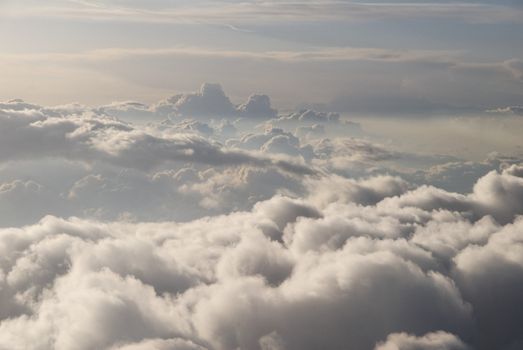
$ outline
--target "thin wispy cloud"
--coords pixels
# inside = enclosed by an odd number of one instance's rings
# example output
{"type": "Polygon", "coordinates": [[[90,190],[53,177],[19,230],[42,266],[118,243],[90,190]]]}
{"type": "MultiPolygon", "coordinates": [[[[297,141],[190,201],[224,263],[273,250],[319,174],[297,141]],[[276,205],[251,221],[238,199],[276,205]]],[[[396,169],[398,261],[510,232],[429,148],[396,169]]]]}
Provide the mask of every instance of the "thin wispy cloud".
{"type": "Polygon", "coordinates": [[[192,23],[225,24],[231,23],[247,25],[254,22],[303,21],[326,21],[330,20],[353,21],[399,18],[450,18],[482,23],[521,21],[521,9],[502,5],[474,3],[420,3],[408,2],[394,3],[335,1],[307,1],[289,2],[285,1],[243,2],[223,2],[167,3],[160,9],[144,4],[139,7],[127,6],[119,3],[107,2],[71,1],[64,3],[53,3],[43,6],[38,3],[16,6],[9,14],[19,16],[40,16],[81,18],[95,20],[118,20],[156,23],[192,23]]]}
{"type": "Polygon", "coordinates": [[[249,59],[256,60],[265,60],[287,62],[359,61],[404,62],[420,62],[440,64],[458,62],[461,52],[443,51],[413,50],[392,50],[376,48],[320,48],[307,51],[254,51],[224,50],[200,47],[175,47],[158,49],[144,48],[109,48],[77,53],[42,53],[20,54],[0,54],[0,59],[22,61],[74,61],[78,62],[85,61],[106,61],[117,60],[134,57],[160,56],[184,56],[249,59]]]}

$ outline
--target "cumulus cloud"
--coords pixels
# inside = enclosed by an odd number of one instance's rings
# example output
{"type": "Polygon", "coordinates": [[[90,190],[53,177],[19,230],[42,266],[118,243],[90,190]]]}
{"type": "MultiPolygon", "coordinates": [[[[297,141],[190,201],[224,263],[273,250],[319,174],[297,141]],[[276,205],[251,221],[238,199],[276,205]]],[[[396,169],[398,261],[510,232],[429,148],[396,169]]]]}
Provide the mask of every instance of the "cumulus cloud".
{"type": "Polygon", "coordinates": [[[196,344],[190,341],[174,338],[176,339],[154,339],[142,341],[140,342],[127,344],[119,346],[114,346],[109,349],[112,350],[206,350],[207,348],[196,344]]]}
{"type": "MultiPolygon", "coordinates": [[[[318,147],[314,140],[302,139],[296,134],[270,125],[260,133],[230,120],[208,121],[188,119],[167,119],[162,122],[139,125],[122,121],[114,116],[116,110],[125,118],[128,108],[145,110],[145,105],[134,103],[113,104],[109,107],[91,108],[76,104],[46,107],[14,100],[3,104],[0,113],[2,132],[0,158],[0,183],[2,187],[0,198],[0,218],[3,226],[29,224],[48,214],[66,217],[72,215],[101,219],[152,220],[189,220],[205,215],[223,214],[236,210],[248,210],[260,200],[265,200],[277,194],[300,196],[304,193],[304,175],[317,175],[324,163],[313,160],[334,158],[327,147],[318,147]]],[[[354,147],[349,153],[351,158],[372,158],[365,155],[364,147],[354,147]]],[[[334,152],[343,151],[341,146],[334,152]]]]}
{"type": "Polygon", "coordinates": [[[277,116],[277,111],[271,107],[270,98],[266,95],[258,95],[254,94],[256,95],[251,95],[245,103],[238,106],[237,108],[241,115],[248,117],[256,117],[269,119],[277,116]]]}
{"type": "MultiPolygon", "coordinates": [[[[129,113],[153,111],[148,106],[132,103],[114,104],[101,109],[73,104],[50,108],[15,100],[0,104],[0,220],[5,228],[0,228],[0,349],[214,349],[293,350],[350,348],[363,350],[430,349],[518,350],[523,342],[519,326],[523,321],[520,296],[523,291],[523,168],[517,157],[493,156],[482,162],[462,161],[451,157],[400,152],[387,145],[366,139],[338,135],[331,130],[357,127],[333,115],[303,110],[252,128],[240,122],[219,118],[193,119],[171,115],[166,121],[138,125],[118,119],[129,113]],[[401,162],[410,157],[433,165],[412,174],[401,170],[401,162]],[[459,191],[446,188],[447,183],[458,183],[459,191]]],[[[265,118],[271,110],[269,98],[252,96],[246,104],[235,108],[218,86],[207,86],[197,93],[181,96],[169,105],[202,113],[216,104],[233,108],[237,117],[244,113],[265,118]]]]}
{"type": "Polygon", "coordinates": [[[304,177],[320,173],[309,161],[311,154],[310,146],[303,146],[293,134],[280,129],[257,136],[262,142],[255,147],[250,147],[249,136],[241,135],[243,127],[226,120],[208,122],[190,119],[174,120],[139,125],[123,121],[109,114],[114,112],[74,104],[55,107],[44,107],[16,100],[3,103],[0,113],[0,220],[2,226],[29,224],[48,214],[66,217],[72,215],[102,219],[157,220],[187,220],[206,215],[222,214],[234,210],[248,210],[259,200],[265,200],[276,194],[302,194],[304,177]],[[234,142],[233,137],[238,137],[243,141],[234,142]]]}
{"type": "Polygon", "coordinates": [[[187,169],[188,173],[194,174],[197,178],[184,181],[180,181],[178,192],[193,198],[198,202],[200,206],[214,213],[219,213],[245,209],[251,207],[259,201],[268,199],[277,194],[298,195],[304,192],[304,187],[300,178],[271,169],[267,169],[248,167],[231,167],[221,172],[211,169],[199,172],[194,172],[191,170],[187,169]]]}
{"type": "Polygon", "coordinates": [[[219,84],[203,83],[198,92],[190,93],[178,94],[156,104],[153,109],[161,115],[172,116],[215,118],[219,117],[223,118],[238,117],[268,119],[273,118],[277,116],[277,110],[272,108],[269,96],[258,94],[251,95],[245,103],[236,106],[232,103],[219,84]]]}
{"type": "Polygon", "coordinates": [[[415,349],[424,350],[466,350],[470,348],[454,335],[444,332],[436,332],[427,334],[421,337],[414,336],[403,333],[389,335],[386,342],[381,344],[374,349],[376,350],[417,350],[415,349]]]}
{"type": "Polygon", "coordinates": [[[229,150],[210,140],[191,133],[167,133],[152,129],[140,128],[111,117],[90,112],[80,115],[54,116],[41,109],[24,109],[20,111],[0,110],[1,139],[0,144],[0,161],[45,157],[57,157],[85,161],[98,160],[118,164],[126,167],[148,169],[156,167],[166,162],[187,161],[212,165],[232,165],[249,164],[257,166],[276,166],[292,172],[314,173],[304,165],[279,158],[277,159],[234,150],[229,150]]]}
{"type": "Polygon", "coordinates": [[[293,134],[282,129],[269,126],[263,133],[248,133],[244,135],[239,139],[231,139],[227,141],[228,145],[242,149],[249,150],[258,150],[264,153],[286,155],[292,157],[300,157],[309,160],[314,156],[312,146],[307,144],[302,146],[300,139],[293,134]]]}
{"type": "Polygon", "coordinates": [[[5,110],[15,111],[30,110],[40,109],[41,107],[37,105],[29,103],[28,103],[20,99],[14,99],[5,102],[1,102],[0,105],[0,109],[5,110]]]}
{"type": "Polygon", "coordinates": [[[206,83],[201,86],[200,90],[194,93],[181,94],[173,96],[155,106],[156,111],[167,115],[171,114],[196,117],[201,116],[228,116],[235,115],[236,111],[234,106],[226,95],[219,84],[206,83]]]}
{"type": "MultiPolygon", "coordinates": [[[[300,196],[304,194],[306,175],[336,174],[340,177],[365,177],[388,174],[405,178],[417,184],[425,183],[464,194],[471,191],[476,180],[494,169],[505,168],[518,162],[518,158],[497,157],[481,162],[460,162],[446,163],[450,157],[431,158],[395,151],[389,147],[359,138],[337,137],[332,131],[330,121],[298,127],[295,132],[265,123],[263,132],[230,120],[212,121],[185,119],[169,119],[162,122],[138,125],[122,121],[102,111],[75,104],[55,107],[44,107],[14,99],[3,104],[0,113],[1,133],[0,146],[0,183],[3,189],[0,198],[0,216],[3,226],[29,224],[48,214],[68,217],[72,215],[102,219],[157,220],[189,220],[204,215],[224,214],[236,210],[248,210],[258,201],[267,199],[277,194],[300,196]],[[442,163],[426,171],[409,174],[388,166],[417,158],[442,163]]],[[[350,195],[355,200],[366,205],[379,200],[383,189],[354,180],[359,191],[350,195]]],[[[464,204],[457,200],[457,208],[467,208],[477,217],[489,212],[489,197],[476,195],[476,201],[466,196],[464,204]]],[[[510,220],[509,208],[519,207],[516,202],[490,204],[497,207],[496,219],[503,221],[510,220]]],[[[438,197],[437,191],[430,187],[418,189],[417,193],[425,192],[424,196],[438,197]]],[[[391,193],[400,194],[409,186],[404,183],[391,193]]],[[[323,189],[324,197],[341,194],[323,189]]],[[[334,124],[335,130],[345,125],[338,120],[334,124]]],[[[405,197],[400,202],[407,206],[411,200],[405,197]]],[[[332,181],[342,186],[341,181],[334,176],[332,181]]]]}
{"type": "MultiPolygon", "coordinates": [[[[494,203],[515,203],[523,187],[516,165],[501,172],[488,174],[479,180],[472,194],[460,195],[427,187],[413,188],[397,177],[378,177],[359,181],[327,178],[308,185],[308,195],[298,200],[282,195],[257,203],[251,210],[204,218],[184,223],[165,222],[155,223],[103,222],[73,218],[66,220],[48,216],[35,225],[0,230],[0,292],[1,298],[0,347],[45,349],[94,348],[123,349],[316,349],[318,345],[326,348],[389,349],[516,349],[523,341],[518,326],[523,321],[523,312],[518,305],[523,284],[523,253],[521,236],[523,207],[517,206],[499,206],[494,203]]],[[[193,179],[194,174],[183,172],[172,176],[193,179]]]]}

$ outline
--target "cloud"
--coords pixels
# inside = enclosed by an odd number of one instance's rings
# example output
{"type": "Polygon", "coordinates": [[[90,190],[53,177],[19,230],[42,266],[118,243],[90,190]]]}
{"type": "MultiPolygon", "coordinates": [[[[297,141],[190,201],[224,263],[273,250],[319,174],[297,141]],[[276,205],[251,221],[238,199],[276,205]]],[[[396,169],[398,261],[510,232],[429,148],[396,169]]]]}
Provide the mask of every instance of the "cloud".
{"type": "Polygon", "coordinates": [[[253,1],[245,2],[223,1],[218,4],[207,1],[194,1],[190,5],[184,2],[177,4],[161,2],[148,3],[142,2],[123,3],[111,1],[93,3],[88,1],[71,1],[65,4],[60,2],[52,4],[56,6],[38,6],[33,3],[23,6],[11,6],[9,15],[27,17],[38,16],[127,21],[153,23],[204,23],[228,25],[233,24],[249,24],[256,20],[267,22],[290,21],[353,20],[393,18],[447,18],[463,20],[474,23],[507,21],[512,22],[520,20],[518,7],[507,6],[507,4],[452,2],[437,3],[425,2],[382,2],[368,3],[362,2],[306,1],[286,2],[269,1],[261,3],[253,1]]]}
{"type": "MultiPolygon", "coordinates": [[[[516,349],[523,340],[518,328],[523,319],[519,302],[523,284],[523,245],[519,233],[523,226],[521,206],[500,206],[495,203],[513,203],[522,197],[518,166],[511,166],[500,172],[484,175],[469,195],[460,195],[429,187],[412,188],[401,179],[385,176],[356,181],[329,177],[307,185],[309,194],[296,198],[280,195],[258,203],[250,210],[203,218],[184,223],[166,222],[101,222],[79,218],[62,219],[50,216],[33,225],[0,229],[0,347],[45,349],[94,348],[123,349],[306,349],[347,347],[361,349],[469,349],[516,349]]],[[[183,182],[196,176],[185,170],[172,176],[183,182]]]]}
{"type": "MultiPolygon", "coordinates": [[[[387,196],[401,196],[394,205],[401,207],[413,205],[425,208],[435,208],[455,202],[456,209],[469,210],[475,218],[489,212],[503,222],[511,219],[518,202],[488,206],[490,198],[474,199],[466,195],[478,179],[493,170],[504,168],[508,175],[517,175],[517,167],[507,168],[521,161],[517,158],[494,156],[482,162],[447,161],[453,157],[419,155],[395,151],[388,146],[362,139],[344,137],[348,130],[361,130],[360,125],[338,119],[337,115],[306,110],[290,114],[292,121],[287,125],[272,126],[274,119],[252,130],[252,121],[173,119],[140,125],[122,121],[108,114],[114,112],[75,104],[52,107],[44,107],[17,100],[4,103],[0,114],[3,136],[0,140],[0,218],[3,226],[30,224],[48,214],[66,217],[77,216],[101,220],[172,220],[185,221],[208,215],[226,214],[232,211],[251,209],[256,203],[276,195],[305,196],[307,186],[318,186],[318,201],[326,202],[339,198],[365,205],[377,203],[387,196]],[[440,164],[413,174],[401,169],[402,163],[440,164]],[[463,197],[457,197],[445,191],[439,192],[433,187],[422,187],[403,196],[407,190],[426,183],[447,190],[459,192],[463,197]],[[388,180],[355,180],[388,174],[388,180]],[[309,175],[330,180],[318,181],[308,179],[309,175]],[[328,181],[340,187],[328,185],[328,181]],[[351,190],[340,192],[339,188],[351,190]]],[[[124,103],[113,105],[124,118],[129,108],[145,109],[146,105],[124,103]]]]}
{"type": "Polygon", "coordinates": [[[268,154],[277,154],[309,160],[314,156],[312,145],[301,145],[300,140],[295,135],[280,128],[276,128],[268,125],[263,133],[248,133],[244,135],[239,139],[229,139],[226,143],[230,146],[246,150],[258,150],[268,154]]]}
{"type": "Polygon", "coordinates": [[[523,178],[523,165],[513,164],[511,165],[506,167],[503,171],[504,174],[510,175],[518,177],[523,178]]]}
{"type": "Polygon", "coordinates": [[[174,119],[140,125],[122,121],[113,115],[119,113],[123,119],[132,119],[136,108],[145,111],[146,105],[133,103],[112,104],[111,107],[91,108],[77,104],[46,107],[15,100],[4,103],[0,115],[1,132],[0,171],[0,220],[3,226],[22,225],[32,223],[49,214],[65,217],[77,216],[101,220],[172,220],[185,221],[208,215],[226,214],[232,211],[251,209],[259,200],[266,200],[277,194],[300,196],[305,190],[303,182],[308,175],[316,176],[320,172],[310,162],[313,153],[310,145],[301,146],[299,139],[291,133],[275,127],[261,133],[242,136],[245,126],[229,120],[207,121],[187,119],[174,119]]]}
{"type": "Polygon", "coordinates": [[[276,122],[290,122],[290,121],[306,123],[330,123],[328,122],[336,123],[340,121],[340,116],[338,113],[334,113],[318,112],[313,110],[305,109],[297,112],[291,113],[285,116],[280,117],[276,122]]]}
{"type": "Polygon", "coordinates": [[[158,120],[159,116],[151,111],[149,106],[139,102],[133,101],[125,101],[121,102],[114,102],[108,105],[102,106],[97,109],[100,113],[109,115],[125,121],[131,121],[129,122],[138,121],[136,122],[145,121],[151,121],[158,120]]]}
{"type": "MultiPolygon", "coordinates": [[[[15,225],[37,221],[42,217],[51,213],[61,212],[61,202],[61,198],[48,187],[32,180],[16,179],[11,181],[0,183],[0,206],[1,210],[0,217],[3,226],[10,225],[15,225]]],[[[66,210],[61,213],[66,214],[66,210]]]]}
{"type": "MultiPolygon", "coordinates": [[[[253,166],[275,166],[289,172],[299,172],[305,174],[313,174],[314,170],[307,166],[285,159],[224,148],[220,144],[191,133],[167,133],[157,130],[137,127],[114,118],[88,111],[84,114],[62,115],[49,114],[45,109],[39,108],[19,111],[0,110],[1,139],[0,144],[0,161],[4,161],[45,157],[57,157],[88,162],[101,161],[119,165],[123,167],[142,169],[151,169],[167,162],[185,161],[220,166],[247,164],[253,166]]],[[[210,87],[210,91],[203,96],[217,91],[210,87]]],[[[216,100],[211,96],[210,101],[216,100]]]]}
{"type": "Polygon", "coordinates": [[[206,348],[189,341],[181,339],[152,339],[135,343],[127,344],[119,346],[114,346],[109,349],[111,350],[207,350],[206,348]]]}
{"type": "Polygon", "coordinates": [[[470,348],[454,335],[444,332],[436,332],[427,334],[421,337],[418,337],[402,333],[393,334],[388,336],[387,341],[376,347],[375,350],[414,350],[418,349],[431,350],[466,350],[470,348]]]}
{"type": "Polygon", "coordinates": [[[519,159],[513,159],[491,155],[484,160],[479,162],[471,161],[458,161],[446,162],[442,164],[437,164],[432,166],[422,174],[421,183],[429,183],[437,187],[442,188],[448,191],[466,193],[470,192],[477,180],[491,171],[506,167],[513,162],[519,162],[519,159]]]}
{"type": "Polygon", "coordinates": [[[171,113],[187,116],[199,117],[200,116],[220,116],[225,117],[235,115],[236,111],[233,105],[222,89],[220,85],[216,84],[204,83],[198,92],[185,94],[176,95],[155,106],[155,111],[168,115],[171,113]]]}
{"type": "MultiPolygon", "coordinates": [[[[521,69],[517,59],[470,61],[462,51],[397,49],[373,47],[331,47],[260,50],[229,48],[210,48],[189,43],[183,46],[130,48],[120,47],[72,52],[7,53],[0,55],[0,60],[6,67],[14,65],[20,69],[15,73],[11,70],[4,72],[12,87],[3,94],[8,96],[13,94],[30,99],[56,100],[58,95],[74,99],[70,88],[72,84],[88,91],[80,97],[84,103],[106,103],[116,95],[123,99],[133,96],[147,96],[151,100],[210,77],[227,84],[236,96],[244,96],[249,93],[234,77],[239,74],[260,83],[265,91],[279,94],[279,106],[289,108],[299,101],[324,102],[330,111],[372,114],[408,113],[425,114],[429,111],[438,113],[483,111],[493,106],[517,105],[520,101],[521,69]],[[47,90],[38,89],[27,92],[27,87],[36,73],[58,92],[51,95],[47,90]],[[351,75],[351,84],[347,84],[346,73],[351,75]],[[479,84],[488,78],[493,84],[479,84]],[[58,82],[51,78],[57,76],[64,78],[58,82]],[[329,78],[318,81],[318,74],[329,78]],[[297,96],[296,86],[303,86],[297,96]],[[378,74],[382,70],[389,74],[378,74]],[[100,92],[101,84],[106,88],[100,92]]],[[[164,101],[158,105],[166,113],[172,112],[174,102],[164,101]]],[[[226,109],[217,110],[218,114],[230,114],[233,108],[229,105],[226,109]]],[[[189,112],[209,112],[205,109],[189,112]]]]}
{"type": "MultiPolygon", "coordinates": [[[[273,127],[274,118],[252,129],[253,121],[176,119],[139,125],[121,121],[113,114],[152,111],[148,106],[134,103],[114,104],[104,110],[73,104],[49,108],[16,100],[0,104],[0,220],[5,227],[0,229],[0,349],[207,349],[302,350],[322,348],[384,349],[518,349],[523,342],[518,326],[523,322],[523,309],[519,307],[523,285],[523,169],[518,158],[493,155],[483,162],[469,162],[445,156],[398,152],[390,145],[344,135],[346,128],[359,128],[333,114],[303,110],[288,115],[289,124],[273,127]],[[461,176],[475,185],[456,193],[434,184],[461,176]],[[401,160],[429,164],[425,170],[402,175],[401,160]],[[432,181],[433,185],[410,182],[410,178],[432,181]]],[[[226,101],[238,112],[218,86],[208,86],[196,93],[180,95],[171,106],[209,112],[226,101]]],[[[269,99],[254,97],[244,113],[271,109],[269,99]]]]}
{"type": "Polygon", "coordinates": [[[270,98],[266,95],[252,94],[245,103],[235,106],[225,94],[221,86],[217,84],[204,83],[198,92],[192,93],[179,94],[160,102],[154,106],[154,110],[161,115],[176,117],[177,116],[192,117],[221,118],[234,117],[257,118],[269,119],[277,116],[277,111],[271,107],[270,98]]]}
{"type": "Polygon", "coordinates": [[[0,103],[0,109],[5,110],[12,111],[16,111],[31,110],[38,109],[41,107],[39,106],[34,104],[28,103],[20,99],[14,99],[4,102],[0,103]]]}
{"type": "MultiPolygon", "coordinates": [[[[167,48],[124,48],[118,47],[71,53],[35,53],[30,55],[14,53],[0,55],[0,59],[6,62],[62,62],[105,63],[113,61],[119,61],[126,58],[167,57],[194,57],[232,59],[239,59],[273,61],[287,63],[312,62],[345,62],[356,61],[406,63],[424,63],[448,66],[458,65],[462,53],[458,51],[389,49],[373,47],[331,47],[289,51],[283,50],[257,51],[217,49],[205,47],[185,46],[176,46],[167,48]]],[[[507,72],[518,72],[517,60],[509,60],[496,64],[492,63],[482,64],[465,64],[460,68],[480,69],[478,68],[501,69],[507,72]]],[[[176,96],[172,98],[176,101],[176,96]]]]}
{"type": "MultiPolygon", "coordinates": [[[[4,226],[29,224],[48,214],[66,217],[73,215],[101,220],[189,220],[206,215],[225,214],[232,211],[251,209],[259,200],[266,200],[275,195],[302,196],[305,192],[306,175],[315,175],[349,163],[351,170],[368,168],[372,163],[395,157],[390,152],[369,142],[355,139],[301,139],[291,132],[267,125],[264,132],[256,132],[237,121],[206,121],[187,119],[175,119],[141,125],[123,121],[110,114],[121,113],[122,119],[135,113],[134,109],[146,110],[146,105],[134,103],[113,104],[109,107],[91,108],[77,104],[46,107],[15,100],[4,103],[0,114],[3,136],[1,140],[0,163],[0,218],[4,226]]],[[[327,118],[328,114],[310,112],[318,118],[327,118]]],[[[341,129],[341,121],[332,121],[336,129],[341,129]]]]}
{"type": "Polygon", "coordinates": [[[456,264],[455,271],[456,279],[465,296],[476,306],[475,311],[482,324],[478,330],[478,344],[485,348],[494,347],[514,349],[523,344],[523,340],[515,325],[522,321],[521,308],[513,303],[517,295],[523,290],[523,286],[519,278],[523,273],[521,256],[522,243],[517,232],[521,224],[521,217],[514,224],[506,226],[490,238],[486,244],[479,246],[469,246],[454,258],[456,264]],[[493,285],[497,287],[488,293],[481,290],[493,285]],[[480,333],[488,328],[490,334],[486,336],[480,333]],[[491,304],[496,300],[496,305],[491,304]]]}
{"type": "Polygon", "coordinates": [[[523,179],[509,175],[501,175],[493,171],[478,180],[471,194],[467,195],[452,193],[430,186],[423,186],[395,198],[388,198],[379,205],[403,208],[410,207],[431,210],[445,209],[470,215],[470,217],[478,219],[486,215],[491,215],[500,222],[505,223],[512,221],[516,215],[520,214],[522,208],[519,202],[521,198],[521,191],[523,184],[523,179]]]}
{"type": "Polygon", "coordinates": [[[343,178],[339,176],[329,176],[331,177],[322,178],[318,180],[312,180],[311,185],[314,189],[313,194],[316,202],[325,204],[335,201],[352,202],[364,205],[376,204],[386,198],[391,197],[395,198],[403,194],[408,195],[407,191],[409,187],[408,183],[400,178],[389,176],[380,176],[358,181],[350,179],[343,178]]]}
{"type": "Polygon", "coordinates": [[[507,106],[509,107],[498,108],[490,110],[489,110],[486,112],[493,113],[513,114],[515,115],[523,115],[523,106],[507,106]]]}
{"type": "Polygon", "coordinates": [[[292,195],[300,194],[304,192],[304,187],[300,178],[271,169],[267,169],[248,167],[234,167],[221,171],[210,169],[197,173],[197,179],[194,181],[186,181],[182,183],[178,189],[179,192],[190,197],[195,196],[195,200],[199,202],[200,206],[214,212],[227,212],[249,208],[261,200],[266,200],[275,195],[281,193],[292,195]]]}
{"type": "Polygon", "coordinates": [[[256,95],[251,95],[245,103],[238,106],[237,108],[241,115],[248,117],[256,117],[269,119],[277,116],[277,111],[271,107],[270,98],[266,95],[258,95],[254,94],[256,95]]]}
{"type": "Polygon", "coordinates": [[[301,126],[296,129],[296,136],[300,138],[307,139],[312,139],[320,137],[324,135],[325,133],[325,128],[323,125],[319,124],[315,124],[311,126],[301,126]]]}

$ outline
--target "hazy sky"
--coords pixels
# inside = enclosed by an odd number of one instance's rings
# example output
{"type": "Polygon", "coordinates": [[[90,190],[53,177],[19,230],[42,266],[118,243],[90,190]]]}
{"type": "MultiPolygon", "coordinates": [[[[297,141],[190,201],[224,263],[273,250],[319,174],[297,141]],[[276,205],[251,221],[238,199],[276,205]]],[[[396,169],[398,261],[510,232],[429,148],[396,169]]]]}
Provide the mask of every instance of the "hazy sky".
{"type": "Polygon", "coordinates": [[[75,101],[88,104],[103,104],[116,100],[134,100],[153,102],[177,92],[195,90],[203,81],[220,82],[235,102],[240,102],[252,92],[262,92],[273,96],[273,104],[280,108],[291,108],[301,104],[322,103],[335,110],[364,113],[425,112],[447,110],[481,110],[521,104],[523,92],[523,9],[521,1],[308,1],[193,1],[169,0],[156,1],[22,0],[12,1],[0,0],[0,95],[1,99],[22,98],[44,104],[60,104],[75,101]]]}

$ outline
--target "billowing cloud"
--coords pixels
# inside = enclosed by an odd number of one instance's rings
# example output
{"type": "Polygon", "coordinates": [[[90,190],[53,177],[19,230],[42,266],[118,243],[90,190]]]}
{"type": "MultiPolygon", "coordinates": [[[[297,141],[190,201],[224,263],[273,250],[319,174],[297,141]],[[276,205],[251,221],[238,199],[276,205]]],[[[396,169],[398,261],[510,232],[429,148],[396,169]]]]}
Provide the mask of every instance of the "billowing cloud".
{"type": "Polygon", "coordinates": [[[470,348],[454,335],[444,332],[436,332],[427,334],[421,337],[414,336],[403,333],[389,335],[386,342],[379,344],[374,350],[414,350],[418,349],[429,350],[466,350],[470,348]]]}
{"type": "MultiPolygon", "coordinates": [[[[517,167],[507,168],[520,161],[515,157],[493,156],[482,162],[465,162],[453,157],[420,155],[402,152],[367,139],[344,137],[348,130],[362,130],[358,124],[338,119],[337,114],[303,111],[292,114],[292,122],[278,124],[274,119],[261,125],[266,130],[261,131],[237,120],[214,120],[168,119],[162,122],[140,125],[124,122],[114,116],[115,109],[91,108],[76,104],[48,108],[14,99],[2,104],[0,115],[2,130],[0,158],[0,216],[3,226],[29,224],[48,214],[67,217],[73,215],[100,219],[157,220],[189,220],[205,215],[225,214],[237,210],[248,210],[261,200],[266,200],[277,194],[303,196],[309,179],[303,175],[317,175],[322,173],[343,188],[347,184],[354,189],[349,197],[361,204],[375,203],[392,194],[400,195],[416,184],[433,184],[434,188],[420,188],[416,191],[441,202],[456,200],[449,194],[447,199],[439,198],[435,187],[467,194],[479,178],[496,169],[517,173],[517,167]],[[380,187],[371,181],[347,181],[343,178],[366,178],[377,175],[391,175],[390,189],[380,187]],[[410,173],[397,167],[401,162],[415,164],[437,164],[429,169],[410,173]]],[[[467,209],[477,218],[496,207],[495,217],[504,222],[512,218],[511,208],[518,208],[518,202],[489,204],[493,200],[478,195],[473,201],[470,196],[456,202],[456,208],[467,209]]],[[[146,109],[146,105],[131,103],[113,104],[125,120],[128,112],[134,116],[134,108],[146,109]]],[[[321,191],[326,199],[342,195],[327,187],[321,191]]],[[[411,194],[398,200],[400,206],[410,205],[416,195],[411,194]]],[[[485,188],[496,186],[488,183],[485,188]]]]}
{"type": "Polygon", "coordinates": [[[172,113],[187,116],[199,117],[200,116],[210,116],[210,115],[226,117],[237,114],[234,106],[225,94],[220,85],[216,84],[205,83],[201,87],[199,91],[194,93],[182,94],[171,97],[155,106],[156,111],[168,115],[172,113]]]}
{"type": "Polygon", "coordinates": [[[277,116],[277,111],[271,107],[270,98],[266,95],[258,95],[254,94],[256,95],[251,95],[245,103],[238,106],[237,108],[241,115],[248,117],[256,117],[269,119],[277,116]]]}
{"type": "Polygon", "coordinates": [[[185,223],[104,223],[79,219],[45,218],[36,225],[0,230],[2,310],[0,328],[0,346],[8,348],[63,349],[75,348],[148,349],[316,349],[318,344],[327,348],[390,349],[514,349],[523,341],[518,330],[523,314],[518,306],[523,282],[523,252],[519,234],[523,221],[513,215],[523,213],[523,208],[515,206],[502,213],[504,207],[488,206],[485,201],[513,203],[523,185],[516,166],[501,173],[490,173],[478,181],[472,194],[464,196],[430,188],[410,189],[398,179],[384,177],[341,184],[325,179],[338,195],[325,196],[325,190],[311,185],[308,198],[294,199],[280,195],[256,205],[252,210],[196,220],[185,223]],[[479,220],[469,214],[472,209],[485,216],[479,220]]]}
{"type": "Polygon", "coordinates": [[[277,116],[277,110],[272,108],[269,96],[265,95],[255,94],[251,95],[245,103],[235,106],[226,95],[222,88],[219,84],[204,83],[197,92],[176,95],[158,103],[154,106],[154,110],[161,115],[175,117],[177,116],[199,118],[208,118],[212,117],[217,118],[225,118],[238,117],[268,119],[273,118],[277,116]]]}
{"type": "Polygon", "coordinates": [[[523,350],[523,144],[523,65],[521,43],[523,12],[520,0],[48,0],[0,1],[0,77],[0,95],[8,100],[0,103],[0,350],[444,350],[523,350]]]}
{"type": "Polygon", "coordinates": [[[523,312],[518,305],[523,288],[523,250],[520,235],[523,225],[523,169],[519,158],[492,154],[484,161],[469,161],[446,155],[410,153],[398,150],[336,114],[306,110],[263,121],[271,109],[269,99],[253,96],[244,107],[234,107],[218,86],[207,86],[197,93],[183,95],[170,107],[211,111],[220,104],[233,106],[235,118],[223,120],[220,113],[196,119],[174,114],[164,121],[140,124],[121,121],[138,112],[159,114],[148,106],[129,102],[94,109],[77,104],[45,107],[16,100],[0,104],[0,283],[0,349],[205,349],[302,350],[322,348],[388,349],[509,350],[520,348],[523,341],[518,325],[523,322],[523,312]],[[345,135],[347,129],[363,133],[364,138],[345,135]],[[426,166],[413,171],[402,163],[426,166]],[[460,191],[446,188],[453,183],[460,191]]]}
{"type": "Polygon", "coordinates": [[[312,146],[307,144],[306,145],[302,145],[299,138],[292,133],[279,128],[269,127],[262,133],[248,133],[244,135],[239,139],[231,139],[227,141],[227,145],[246,150],[257,150],[269,154],[275,154],[286,155],[292,157],[303,158],[309,160],[314,156],[312,146]]]}
{"type": "Polygon", "coordinates": [[[227,149],[216,143],[192,133],[170,133],[157,130],[136,127],[109,116],[89,111],[83,114],[62,115],[56,112],[51,113],[42,108],[35,109],[11,110],[0,110],[0,150],[0,161],[45,157],[59,157],[87,162],[97,160],[118,164],[125,167],[147,169],[157,167],[166,162],[187,161],[212,165],[235,165],[248,164],[256,166],[276,166],[291,172],[304,172],[310,174],[315,172],[307,166],[283,159],[258,155],[231,149],[227,149]]]}

